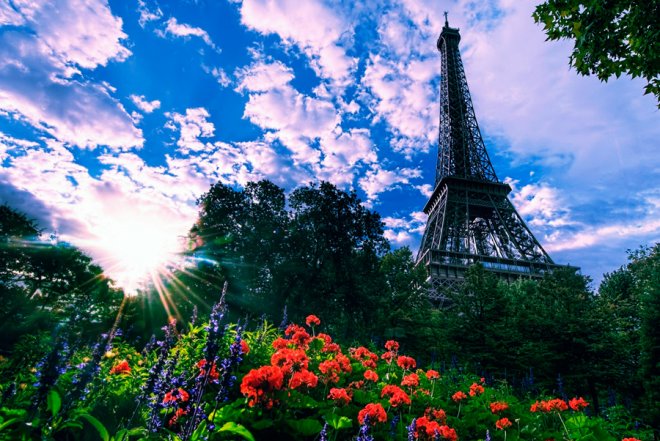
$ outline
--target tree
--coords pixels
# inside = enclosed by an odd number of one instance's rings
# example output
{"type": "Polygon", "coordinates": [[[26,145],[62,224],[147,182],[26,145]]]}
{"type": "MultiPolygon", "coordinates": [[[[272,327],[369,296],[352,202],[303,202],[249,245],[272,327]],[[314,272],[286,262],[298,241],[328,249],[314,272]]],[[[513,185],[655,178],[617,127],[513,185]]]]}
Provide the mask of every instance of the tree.
{"type": "Polygon", "coordinates": [[[51,239],[47,241],[41,240],[41,232],[33,220],[3,204],[0,208],[0,333],[3,337],[1,349],[8,349],[20,336],[40,330],[47,330],[66,321],[66,331],[79,337],[96,335],[101,330],[106,330],[114,318],[117,307],[123,296],[122,292],[112,287],[112,281],[104,276],[102,269],[80,250],[68,244],[51,239]]]}
{"type": "Polygon", "coordinates": [[[577,0],[549,0],[537,6],[533,16],[536,23],[542,23],[549,40],[570,39],[574,40],[574,46],[569,63],[582,75],[594,74],[602,81],[606,81],[613,76],[619,77],[622,73],[630,74],[633,78],[640,77],[646,79],[645,94],[654,94],[660,107],[660,29],[658,18],[660,14],[660,1],[612,0],[595,1],[577,0]]]}

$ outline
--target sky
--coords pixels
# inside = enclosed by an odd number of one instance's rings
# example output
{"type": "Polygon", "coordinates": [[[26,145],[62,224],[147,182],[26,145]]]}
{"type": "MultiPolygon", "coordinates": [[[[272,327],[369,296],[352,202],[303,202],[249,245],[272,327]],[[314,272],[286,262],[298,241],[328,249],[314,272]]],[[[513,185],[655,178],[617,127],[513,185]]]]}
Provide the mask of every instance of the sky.
{"type": "Polygon", "coordinates": [[[460,28],[462,56],[479,125],[498,177],[512,186],[511,200],[555,263],[576,265],[596,282],[626,262],[626,250],[660,241],[660,116],[653,97],[643,95],[644,80],[623,77],[603,83],[569,69],[570,41],[547,42],[542,29],[531,17],[536,1],[506,0],[185,0],[173,2],[146,0],[56,0],[50,1],[0,0],[0,200],[34,218],[43,229],[91,254],[119,284],[130,290],[142,275],[178,251],[197,216],[196,200],[216,181],[239,187],[250,181],[268,179],[288,190],[324,179],[346,190],[355,190],[368,208],[379,211],[385,223],[385,234],[394,247],[418,247],[426,221],[422,209],[432,191],[437,153],[440,57],[435,44],[448,10],[450,26],[460,28]]]}

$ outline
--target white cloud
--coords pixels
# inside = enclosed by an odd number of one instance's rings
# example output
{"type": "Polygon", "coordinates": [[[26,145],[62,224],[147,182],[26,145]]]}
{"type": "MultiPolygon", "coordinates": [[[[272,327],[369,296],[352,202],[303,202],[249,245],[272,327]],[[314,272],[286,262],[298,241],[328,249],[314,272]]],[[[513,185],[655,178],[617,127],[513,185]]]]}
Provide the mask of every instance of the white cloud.
{"type": "Polygon", "coordinates": [[[246,67],[242,68],[236,70],[235,75],[238,81],[237,91],[266,92],[270,90],[288,85],[294,77],[292,70],[279,61],[266,62],[258,61],[246,67]]]}
{"type": "Polygon", "coordinates": [[[211,73],[213,77],[217,79],[218,85],[219,83],[221,87],[227,87],[231,85],[231,80],[228,75],[222,68],[217,68],[217,67],[212,69],[210,73],[211,73]]]}
{"type": "Polygon", "coordinates": [[[187,108],[185,115],[177,113],[166,113],[166,116],[179,127],[180,132],[180,136],[177,142],[180,152],[186,154],[192,151],[199,151],[205,149],[205,144],[198,138],[209,138],[213,136],[215,131],[215,127],[213,123],[207,120],[210,116],[209,112],[204,108],[187,108]]]}
{"type": "Polygon", "coordinates": [[[418,178],[422,175],[420,169],[404,168],[398,168],[394,170],[388,170],[384,169],[378,165],[376,165],[367,171],[363,177],[359,179],[359,184],[367,196],[367,201],[374,201],[380,193],[391,190],[397,187],[401,184],[409,184],[411,178],[418,178]]]}
{"type": "Polygon", "coordinates": [[[122,30],[122,20],[112,14],[107,1],[101,0],[60,0],[48,2],[31,2],[27,0],[17,0],[12,3],[26,19],[26,24],[35,32],[38,37],[39,44],[52,53],[59,59],[67,63],[73,63],[83,68],[92,69],[100,65],[106,65],[110,60],[122,61],[132,54],[121,42],[128,37],[122,30]]]}
{"type": "Polygon", "coordinates": [[[105,145],[117,149],[142,146],[143,140],[141,131],[134,126],[131,118],[118,101],[110,95],[113,91],[109,85],[92,83],[81,78],[79,68],[91,69],[114,60],[121,61],[131,53],[120,43],[126,36],[121,29],[122,20],[113,16],[105,2],[80,3],[75,1],[30,4],[23,2],[13,2],[25,18],[25,24],[29,29],[22,28],[3,32],[0,38],[0,109],[9,112],[61,141],[74,145],[92,148],[99,145],[105,145]]]}
{"type": "Polygon", "coordinates": [[[361,83],[370,93],[369,104],[375,116],[375,121],[384,120],[388,125],[395,138],[391,144],[393,149],[410,157],[417,152],[428,152],[430,146],[437,137],[437,121],[438,109],[436,89],[431,86],[431,81],[437,74],[437,60],[411,60],[406,63],[392,61],[380,55],[371,55],[361,83]]]}
{"type": "Polygon", "coordinates": [[[295,0],[244,0],[241,5],[241,20],[244,25],[264,34],[277,34],[287,43],[297,45],[310,59],[311,65],[319,76],[330,79],[337,85],[347,85],[352,72],[356,66],[356,61],[346,55],[346,51],[342,46],[346,40],[352,38],[352,27],[347,20],[339,16],[336,9],[331,9],[318,0],[309,0],[302,2],[295,0]]]}
{"type": "Polygon", "coordinates": [[[137,96],[139,95],[130,95],[130,98],[137,107],[141,110],[146,113],[151,113],[156,109],[160,108],[161,102],[158,100],[148,101],[143,95],[137,96]]]}
{"type": "Polygon", "coordinates": [[[161,9],[157,6],[152,9],[149,8],[144,0],[138,0],[138,13],[140,14],[139,21],[140,26],[143,28],[145,27],[146,23],[159,20],[163,17],[163,13],[161,9]]]}
{"type": "Polygon", "coordinates": [[[167,20],[165,30],[157,30],[156,34],[164,38],[167,34],[185,38],[192,37],[199,37],[210,47],[217,51],[219,50],[213,42],[207,32],[203,28],[195,27],[183,23],[179,23],[175,17],[172,17],[167,20]]]}
{"type": "Polygon", "coordinates": [[[561,196],[561,191],[545,183],[530,183],[518,189],[518,181],[508,178],[503,181],[512,187],[511,200],[520,215],[527,219],[530,225],[542,227],[546,226],[555,228],[569,225],[573,223],[570,219],[566,203],[561,196]]]}

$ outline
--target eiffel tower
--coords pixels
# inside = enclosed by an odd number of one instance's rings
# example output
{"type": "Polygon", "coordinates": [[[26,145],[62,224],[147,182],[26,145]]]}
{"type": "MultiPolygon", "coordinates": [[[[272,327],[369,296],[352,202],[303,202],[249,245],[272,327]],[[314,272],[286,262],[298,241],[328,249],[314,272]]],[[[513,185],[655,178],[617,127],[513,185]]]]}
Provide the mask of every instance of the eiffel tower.
{"type": "Polygon", "coordinates": [[[434,190],[424,209],[428,219],[416,262],[427,268],[431,284],[431,297],[441,301],[444,297],[443,292],[448,289],[455,289],[463,282],[467,268],[478,262],[502,279],[510,281],[523,277],[537,278],[557,267],[529,229],[508,198],[511,188],[508,184],[499,181],[488,155],[476,118],[459,49],[459,29],[449,27],[445,12],[445,23],[437,43],[441,56],[440,115],[439,144],[434,190]]]}

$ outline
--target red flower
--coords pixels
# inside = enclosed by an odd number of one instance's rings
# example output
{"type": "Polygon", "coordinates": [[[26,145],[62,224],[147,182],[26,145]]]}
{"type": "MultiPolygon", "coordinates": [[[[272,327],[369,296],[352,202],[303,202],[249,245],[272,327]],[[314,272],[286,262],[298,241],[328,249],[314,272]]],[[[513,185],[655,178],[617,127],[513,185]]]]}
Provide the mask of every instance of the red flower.
{"type": "Polygon", "coordinates": [[[546,405],[546,412],[549,412],[555,410],[560,411],[564,411],[568,409],[568,405],[565,401],[558,398],[550,400],[549,400],[546,405]]]}
{"type": "Polygon", "coordinates": [[[182,416],[186,415],[188,412],[188,410],[180,408],[178,408],[172,417],[168,422],[168,427],[171,427],[177,424],[179,418],[182,416]]]}
{"type": "Polygon", "coordinates": [[[240,388],[241,393],[249,398],[248,405],[252,407],[262,402],[266,408],[271,408],[274,403],[267,395],[276,390],[280,390],[283,385],[283,374],[281,369],[275,366],[263,366],[257,369],[253,369],[244,376],[240,388]]]}
{"type": "Polygon", "coordinates": [[[368,417],[368,420],[371,425],[375,425],[378,421],[379,422],[383,423],[387,421],[387,415],[384,409],[380,403],[368,403],[358,414],[358,422],[363,425],[365,417],[368,417]]]}
{"type": "Polygon", "coordinates": [[[411,400],[409,396],[402,389],[395,385],[386,385],[382,390],[381,394],[381,398],[386,396],[390,398],[389,401],[391,406],[395,408],[403,404],[406,405],[411,405],[411,400]]]}
{"type": "Polygon", "coordinates": [[[412,357],[404,356],[399,356],[397,359],[397,365],[403,369],[405,370],[414,369],[416,366],[416,362],[412,357]]]}
{"type": "Polygon", "coordinates": [[[474,383],[470,386],[469,395],[473,397],[481,394],[484,392],[484,387],[476,383],[474,383]]]}
{"type": "Polygon", "coordinates": [[[432,381],[440,378],[440,374],[437,371],[433,370],[428,370],[426,373],[426,375],[427,379],[432,381]]]}
{"type": "Polygon", "coordinates": [[[364,347],[359,347],[357,348],[350,348],[349,352],[352,358],[361,362],[362,365],[368,368],[375,369],[378,356],[370,351],[364,347]]]}
{"type": "Polygon", "coordinates": [[[364,380],[360,380],[358,381],[354,381],[350,383],[349,382],[348,388],[351,389],[361,389],[363,388],[365,383],[364,380]]]}
{"type": "MultiPolygon", "coordinates": [[[[219,379],[219,374],[216,369],[216,365],[214,361],[211,365],[210,373],[209,371],[208,376],[208,378],[214,381],[219,379]]],[[[201,370],[200,371],[199,377],[202,377],[206,375],[206,371],[205,366],[207,365],[207,361],[206,359],[202,359],[197,363],[197,367],[201,370]]]]}
{"type": "Polygon", "coordinates": [[[569,402],[569,407],[575,411],[579,411],[585,408],[590,404],[581,397],[579,398],[573,397],[569,402]]]}
{"type": "Polygon", "coordinates": [[[324,333],[320,333],[316,336],[316,338],[323,340],[325,344],[329,344],[332,343],[332,337],[329,335],[324,333]]]}
{"type": "Polygon", "coordinates": [[[284,333],[286,336],[290,336],[294,334],[299,331],[304,331],[306,330],[302,327],[298,325],[294,324],[290,324],[285,330],[284,333]]]}
{"type": "Polygon", "coordinates": [[[338,353],[341,351],[341,347],[338,344],[334,343],[329,343],[325,344],[322,350],[322,352],[331,353],[338,353]]]}
{"type": "Polygon", "coordinates": [[[455,402],[459,402],[465,399],[467,399],[467,395],[463,392],[462,391],[458,391],[452,395],[452,400],[455,402]]]}
{"type": "Polygon", "coordinates": [[[504,430],[508,427],[512,426],[512,425],[511,421],[507,418],[506,417],[498,420],[495,424],[496,428],[500,430],[504,430]]]}
{"type": "Polygon", "coordinates": [[[437,421],[439,421],[443,423],[443,425],[446,420],[446,412],[442,409],[440,409],[436,410],[429,407],[425,411],[425,416],[437,421]]]}
{"type": "Polygon", "coordinates": [[[241,351],[243,355],[245,355],[249,354],[250,350],[250,349],[246,341],[245,340],[241,340],[240,344],[241,346],[241,351]]]}
{"type": "Polygon", "coordinates": [[[283,348],[274,353],[271,357],[271,365],[278,367],[282,370],[284,374],[288,374],[297,371],[303,370],[308,368],[309,360],[304,351],[300,349],[295,349],[283,348]]]}
{"type": "Polygon", "coordinates": [[[492,402],[494,403],[490,403],[490,409],[493,414],[496,414],[505,411],[509,408],[509,405],[505,402],[492,402]]]}
{"type": "Polygon", "coordinates": [[[566,402],[560,399],[556,398],[548,401],[538,401],[532,404],[530,408],[530,412],[536,412],[540,411],[546,413],[548,413],[554,410],[559,411],[564,411],[568,409],[568,406],[566,402]]]}
{"type": "Polygon", "coordinates": [[[310,315],[306,317],[306,323],[308,327],[316,326],[320,325],[321,321],[320,320],[317,316],[313,315],[310,315]]]}
{"type": "Polygon", "coordinates": [[[634,438],[630,437],[632,438],[625,438],[621,440],[624,441],[642,441],[636,438],[634,438]]]}
{"type": "Polygon", "coordinates": [[[309,333],[305,329],[300,329],[294,333],[291,337],[291,342],[293,342],[297,347],[302,348],[307,348],[312,339],[309,333]]]}
{"type": "Polygon", "coordinates": [[[112,367],[109,373],[112,374],[130,374],[131,370],[131,369],[127,361],[128,360],[123,360],[118,363],[112,367]]]}
{"type": "Polygon", "coordinates": [[[385,343],[385,348],[389,351],[395,352],[398,351],[399,347],[399,343],[393,340],[390,340],[385,343]]]}
{"type": "Polygon", "coordinates": [[[280,337],[276,339],[272,342],[272,347],[277,350],[287,348],[291,341],[280,337]]]}
{"type": "Polygon", "coordinates": [[[368,370],[364,372],[364,377],[366,380],[375,382],[378,381],[379,377],[377,373],[375,371],[371,370],[368,370]]]}
{"type": "Polygon", "coordinates": [[[294,373],[289,382],[289,387],[292,389],[296,389],[302,386],[305,386],[309,388],[313,388],[317,386],[318,382],[318,378],[315,374],[310,371],[306,370],[302,370],[294,373]]]}
{"type": "Polygon", "coordinates": [[[415,387],[419,385],[419,378],[417,374],[413,373],[410,374],[405,376],[404,376],[402,380],[401,385],[405,387],[415,387]]]}
{"type": "Polygon", "coordinates": [[[341,371],[341,367],[336,360],[327,360],[319,363],[319,371],[325,376],[324,381],[325,383],[329,382],[336,383],[339,381],[339,375],[338,375],[341,371]]]}
{"type": "Polygon", "coordinates": [[[351,398],[345,389],[341,388],[331,388],[328,396],[331,400],[335,401],[335,404],[340,405],[344,405],[348,404],[351,400],[351,398]]]}
{"type": "Polygon", "coordinates": [[[445,425],[440,425],[437,421],[433,421],[424,416],[423,416],[416,419],[416,428],[415,437],[423,439],[432,440],[437,439],[438,436],[451,441],[456,441],[458,437],[455,430],[445,425]]]}
{"type": "Polygon", "coordinates": [[[346,356],[340,353],[338,353],[335,358],[335,359],[339,364],[342,371],[348,373],[352,372],[352,367],[350,361],[350,359],[346,356]]]}
{"type": "Polygon", "coordinates": [[[178,388],[166,393],[163,399],[162,404],[169,404],[179,402],[185,402],[189,400],[189,394],[183,388],[178,388]]]}
{"type": "Polygon", "coordinates": [[[385,360],[388,364],[392,362],[393,359],[396,355],[396,353],[391,351],[387,351],[389,352],[386,352],[381,355],[381,359],[385,360]]]}

